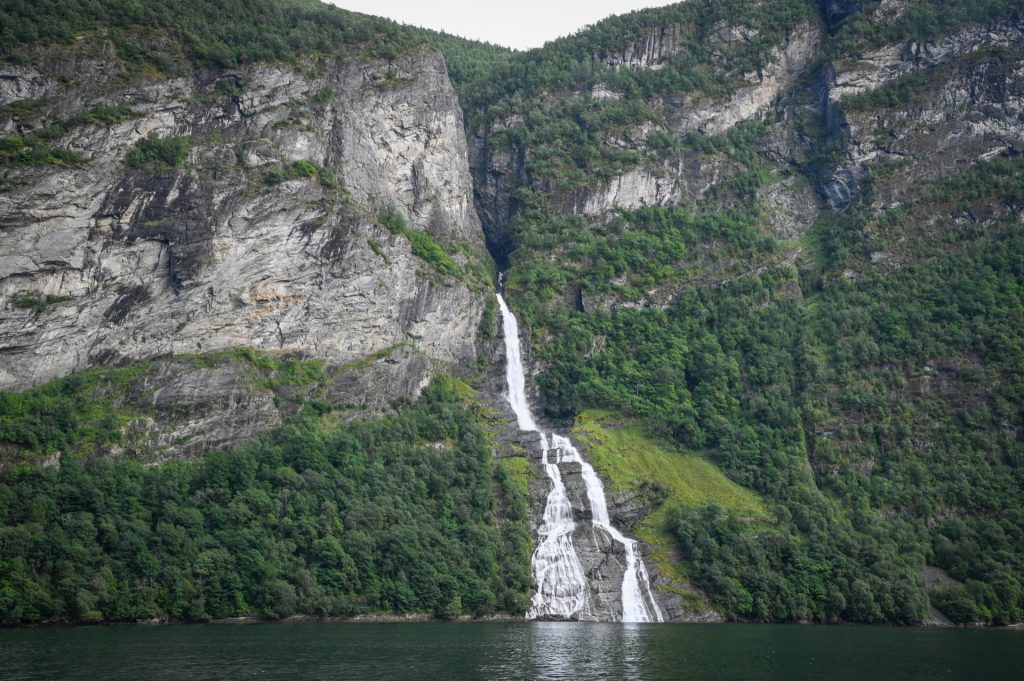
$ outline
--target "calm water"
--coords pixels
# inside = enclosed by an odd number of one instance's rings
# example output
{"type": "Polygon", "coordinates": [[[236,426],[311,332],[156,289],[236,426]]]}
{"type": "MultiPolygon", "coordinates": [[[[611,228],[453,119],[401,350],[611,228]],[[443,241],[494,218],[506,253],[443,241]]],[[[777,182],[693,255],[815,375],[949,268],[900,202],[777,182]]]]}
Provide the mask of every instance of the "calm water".
{"type": "Polygon", "coordinates": [[[892,628],[729,625],[656,625],[513,623],[317,624],[277,624],[140,627],[131,626],[0,630],[0,678],[5,681],[65,679],[101,680],[264,679],[312,680],[425,679],[451,680],[476,679],[742,680],[956,680],[1024,679],[1024,632],[903,629],[892,628]]]}

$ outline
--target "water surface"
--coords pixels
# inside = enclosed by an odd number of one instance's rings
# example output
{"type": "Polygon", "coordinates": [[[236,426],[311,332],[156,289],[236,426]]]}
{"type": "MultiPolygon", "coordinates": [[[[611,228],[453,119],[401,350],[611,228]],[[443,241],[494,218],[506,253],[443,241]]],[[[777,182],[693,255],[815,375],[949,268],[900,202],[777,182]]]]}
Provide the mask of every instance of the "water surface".
{"type": "Polygon", "coordinates": [[[79,627],[0,630],[0,678],[9,681],[64,679],[174,681],[185,679],[335,680],[410,679],[466,680],[577,679],[640,680],[725,680],[904,681],[1021,679],[1024,668],[1024,631],[938,630],[848,626],[690,625],[524,623],[286,623],[282,624],[79,627]]]}

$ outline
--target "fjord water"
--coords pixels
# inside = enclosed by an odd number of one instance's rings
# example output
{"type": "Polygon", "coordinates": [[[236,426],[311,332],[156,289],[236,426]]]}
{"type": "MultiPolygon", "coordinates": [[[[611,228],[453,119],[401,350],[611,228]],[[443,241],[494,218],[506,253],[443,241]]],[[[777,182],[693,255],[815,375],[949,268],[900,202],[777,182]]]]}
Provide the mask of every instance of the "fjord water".
{"type": "Polygon", "coordinates": [[[1024,663],[1024,631],[937,630],[857,626],[726,625],[663,625],[541,622],[497,623],[455,623],[389,624],[351,623],[79,627],[0,630],[0,677],[6,681],[48,681],[55,680],[158,681],[244,679],[306,681],[441,679],[452,681],[592,680],[665,681],[671,680],[788,681],[951,681],[1019,679],[1024,663]]]}
{"type": "MultiPolygon", "coordinates": [[[[611,524],[602,482],[590,464],[583,458],[569,438],[556,434],[541,433],[544,469],[551,484],[539,532],[540,542],[532,557],[532,571],[537,588],[527,619],[550,617],[572,619],[589,615],[589,586],[571,539],[576,526],[558,465],[571,463],[579,465],[592,515],[593,529],[606,533],[624,548],[626,562],[621,589],[623,622],[662,622],[663,617],[650,593],[649,579],[642,559],[637,555],[635,541],[627,537],[611,524]]],[[[506,354],[507,399],[515,412],[520,430],[540,432],[529,405],[525,390],[525,376],[518,333],[518,323],[499,292],[497,298],[502,317],[506,354]]]]}

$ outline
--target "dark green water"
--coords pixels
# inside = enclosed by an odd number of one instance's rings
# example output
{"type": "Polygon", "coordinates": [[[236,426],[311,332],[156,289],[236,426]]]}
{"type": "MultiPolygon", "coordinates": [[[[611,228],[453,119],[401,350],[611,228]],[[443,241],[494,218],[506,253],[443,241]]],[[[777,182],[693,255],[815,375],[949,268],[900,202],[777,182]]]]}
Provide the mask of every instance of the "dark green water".
{"type": "Polygon", "coordinates": [[[679,680],[686,679],[858,681],[891,679],[900,681],[1024,679],[1024,632],[904,629],[873,627],[642,625],[524,623],[284,624],[141,627],[131,626],[0,630],[0,679],[7,681],[65,679],[101,680],[264,679],[312,680],[427,679],[540,679],[679,680]]]}

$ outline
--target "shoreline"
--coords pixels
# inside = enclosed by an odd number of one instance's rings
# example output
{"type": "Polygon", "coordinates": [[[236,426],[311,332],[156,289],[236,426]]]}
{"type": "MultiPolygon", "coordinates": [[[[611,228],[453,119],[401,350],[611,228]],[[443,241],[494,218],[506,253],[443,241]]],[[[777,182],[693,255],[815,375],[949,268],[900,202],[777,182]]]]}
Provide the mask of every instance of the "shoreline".
{"type": "MultiPolygon", "coordinates": [[[[284,618],[275,618],[256,616],[243,616],[197,621],[158,619],[127,621],[75,622],[41,622],[0,626],[0,629],[37,629],[87,627],[110,627],[125,626],[150,627],[204,625],[315,624],[463,623],[532,623],[522,615],[491,615],[483,617],[464,616],[444,618],[424,613],[374,613],[348,616],[327,616],[295,615],[284,618]]],[[[653,623],[649,626],[707,624],[740,626],[749,625],[831,627],[841,626],[936,630],[1006,630],[1024,633],[1024,622],[1005,625],[967,624],[960,625],[952,624],[924,623],[912,625],[846,622],[828,623],[798,622],[680,622],[653,623]]]]}

